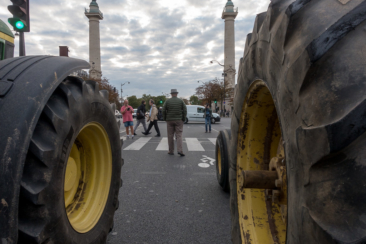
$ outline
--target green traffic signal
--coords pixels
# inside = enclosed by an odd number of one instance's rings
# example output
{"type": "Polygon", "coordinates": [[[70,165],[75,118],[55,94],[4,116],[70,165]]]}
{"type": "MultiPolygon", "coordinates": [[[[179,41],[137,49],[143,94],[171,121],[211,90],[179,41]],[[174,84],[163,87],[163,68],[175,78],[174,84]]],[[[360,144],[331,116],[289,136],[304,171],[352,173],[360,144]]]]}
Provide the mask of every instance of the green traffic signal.
{"type": "Polygon", "coordinates": [[[162,102],[164,101],[160,100],[160,104],[164,103],[162,102]]]}
{"type": "Polygon", "coordinates": [[[22,30],[24,27],[25,26],[23,22],[21,21],[17,21],[15,24],[16,28],[19,28],[17,29],[22,30]]]}
{"type": "Polygon", "coordinates": [[[217,104],[217,100],[215,98],[214,103],[217,104]]]}

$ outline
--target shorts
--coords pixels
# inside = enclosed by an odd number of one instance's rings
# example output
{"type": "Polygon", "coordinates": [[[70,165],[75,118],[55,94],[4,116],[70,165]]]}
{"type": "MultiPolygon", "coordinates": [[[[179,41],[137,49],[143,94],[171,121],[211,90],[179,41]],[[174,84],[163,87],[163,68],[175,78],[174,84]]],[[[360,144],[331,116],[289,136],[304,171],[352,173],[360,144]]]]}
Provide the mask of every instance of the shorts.
{"type": "Polygon", "coordinates": [[[124,122],[124,126],[126,127],[133,126],[133,121],[127,121],[129,122],[124,122]]]}

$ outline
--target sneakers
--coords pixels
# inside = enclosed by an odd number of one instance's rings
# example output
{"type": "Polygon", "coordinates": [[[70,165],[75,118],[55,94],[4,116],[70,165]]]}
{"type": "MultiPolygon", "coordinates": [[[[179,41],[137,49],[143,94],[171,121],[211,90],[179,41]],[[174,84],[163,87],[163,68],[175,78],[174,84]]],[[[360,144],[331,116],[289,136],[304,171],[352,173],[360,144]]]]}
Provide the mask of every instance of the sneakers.
{"type": "Polygon", "coordinates": [[[134,135],[131,135],[131,139],[135,138],[134,137],[134,135]]]}
{"type": "Polygon", "coordinates": [[[181,156],[185,156],[186,155],[180,152],[177,153],[181,156]]]}
{"type": "Polygon", "coordinates": [[[134,131],[134,135],[138,135],[135,133],[134,131]]]}

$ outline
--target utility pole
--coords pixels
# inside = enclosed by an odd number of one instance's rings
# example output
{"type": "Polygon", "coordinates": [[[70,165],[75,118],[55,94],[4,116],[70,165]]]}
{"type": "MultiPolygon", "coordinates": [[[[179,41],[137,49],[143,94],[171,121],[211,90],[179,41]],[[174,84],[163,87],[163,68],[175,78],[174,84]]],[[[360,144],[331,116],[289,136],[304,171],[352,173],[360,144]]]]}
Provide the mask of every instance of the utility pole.
{"type": "Polygon", "coordinates": [[[19,35],[19,56],[26,56],[25,47],[25,45],[24,32],[20,32],[19,35]]]}

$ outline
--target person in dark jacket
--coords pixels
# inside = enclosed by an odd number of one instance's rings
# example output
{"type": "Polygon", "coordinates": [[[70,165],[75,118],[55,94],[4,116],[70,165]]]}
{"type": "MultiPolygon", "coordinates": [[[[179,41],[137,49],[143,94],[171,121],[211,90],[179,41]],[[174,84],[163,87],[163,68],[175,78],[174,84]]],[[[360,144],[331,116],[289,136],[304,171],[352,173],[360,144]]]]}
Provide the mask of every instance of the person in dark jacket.
{"type": "Polygon", "coordinates": [[[208,127],[207,125],[209,124],[209,133],[211,133],[211,125],[212,111],[209,105],[210,104],[206,104],[204,113],[205,123],[205,129],[206,129],[205,133],[207,133],[207,127],[208,127]]]}
{"type": "MultiPolygon", "coordinates": [[[[143,100],[137,110],[136,115],[136,124],[134,128],[134,133],[141,122],[142,126],[143,125],[144,130],[145,134],[147,130],[145,117],[146,111],[146,107],[145,109],[146,102],[143,100]]],[[[133,134],[136,135],[136,133],[133,134]]]]}
{"type": "Polygon", "coordinates": [[[182,140],[183,124],[186,118],[187,114],[187,109],[185,104],[182,100],[177,97],[178,93],[177,89],[171,89],[171,93],[172,97],[165,102],[163,106],[163,119],[167,122],[167,126],[168,142],[169,148],[168,155],[174,155],[174,142],[173,138],[175,133],[177,144],[177,151],[180,156],[185,156],[183,152],[183,144],[182,140]]]}

